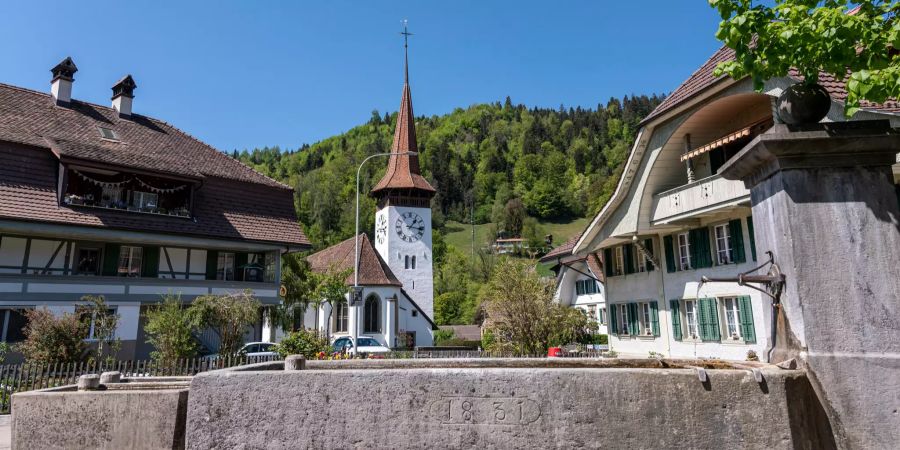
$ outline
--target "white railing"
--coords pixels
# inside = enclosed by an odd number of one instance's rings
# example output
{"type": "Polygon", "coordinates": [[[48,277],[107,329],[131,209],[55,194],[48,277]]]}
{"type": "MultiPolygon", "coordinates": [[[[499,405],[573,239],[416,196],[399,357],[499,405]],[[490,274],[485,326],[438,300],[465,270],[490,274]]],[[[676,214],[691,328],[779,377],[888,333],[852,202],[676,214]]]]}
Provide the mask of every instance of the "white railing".
{"type": "Polygon", "coordinates": [[[721,207],[732,205],[749,199],[750,193],[741,180],[727,180],[718,175],[716,175],[653,195],[653,209],[651,220],[653,224],[665,223],[690,217],[694,215],[709,212],[721,207]]]}

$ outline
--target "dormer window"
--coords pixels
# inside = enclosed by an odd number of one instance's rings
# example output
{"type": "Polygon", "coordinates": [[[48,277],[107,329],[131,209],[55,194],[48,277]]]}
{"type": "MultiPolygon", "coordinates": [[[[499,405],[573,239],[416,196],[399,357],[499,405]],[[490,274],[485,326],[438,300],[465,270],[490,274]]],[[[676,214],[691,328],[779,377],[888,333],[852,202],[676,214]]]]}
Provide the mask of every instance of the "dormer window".
{"type": "Polygon", "coordinates": [[[190,205],[192,186],[189,182],[156,176],[100,169],[68,167],[62,200],[65,205],[82,206],[111,209],[133,212],[183,217],[191,217],[190,205]]]}
{"type": "Polygon", "coordinates": [[[120,140],[117,133],[113,129],[104,127],[98,127],[102,138],[104,139],[111,140],[119,141],[120,140]]]}

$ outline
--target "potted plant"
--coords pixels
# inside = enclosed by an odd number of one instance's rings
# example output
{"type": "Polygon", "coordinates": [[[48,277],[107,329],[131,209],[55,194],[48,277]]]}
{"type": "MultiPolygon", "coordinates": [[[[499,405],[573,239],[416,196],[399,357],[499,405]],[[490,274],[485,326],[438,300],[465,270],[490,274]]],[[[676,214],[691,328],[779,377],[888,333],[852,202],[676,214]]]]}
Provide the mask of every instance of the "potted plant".
{"type": "Polygon", "coordinates": [[[776,107],[779,119],[793,125],[816,123],[826,116],[831,106],[831,99],[827,90],[818,83],[821,72],[846,82],[847,95],[844,110],[848,118],[858,111],[862,100],[878,103],[900,96],[900,54],[891,50],[900,47],[900,40],[895,29],[900,3],[881,0],[835,0],[822,3],[803,0],[778,0],[772,7],[745,0],[708,0],[719,12],[722,20],[716,37],[736,52],[733,60],[719,63],[714,73],[717,77],[726,74],[737,80],[746,76],[752,77],[755,89],[760,91],[767,80],[788,75],[793,68],[798,76],[798,82],[784,90],[778,99],[776,107]]]}

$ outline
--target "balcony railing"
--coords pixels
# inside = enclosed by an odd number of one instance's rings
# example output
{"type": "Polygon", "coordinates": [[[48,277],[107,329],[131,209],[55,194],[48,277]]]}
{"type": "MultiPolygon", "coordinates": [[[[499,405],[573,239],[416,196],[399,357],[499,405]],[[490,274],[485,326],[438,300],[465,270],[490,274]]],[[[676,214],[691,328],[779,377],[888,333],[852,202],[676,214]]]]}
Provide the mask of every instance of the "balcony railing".
{"type": "Polygon", "coordinates": [[[715,175],[704,179],[656,194],[653,197],[651,224],[667,223],[714,211],[719,208],[742,203],[748,200],[750,193],[741,180],[727,180],[718,175],[715,175]]]}

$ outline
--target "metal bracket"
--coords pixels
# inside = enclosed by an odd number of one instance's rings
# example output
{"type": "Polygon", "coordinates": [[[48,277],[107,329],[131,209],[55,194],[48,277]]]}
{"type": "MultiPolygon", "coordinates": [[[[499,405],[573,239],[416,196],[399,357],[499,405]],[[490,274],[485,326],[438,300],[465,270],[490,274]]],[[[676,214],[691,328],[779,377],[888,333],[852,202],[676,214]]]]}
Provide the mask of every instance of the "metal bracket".
{"type": "Polygon", "coordinates": [[[656,270],[663,270],[660,266],[660,260],[648,251],[642,244],[640,238],[639,240],[636,234],[632,238],[632,242],[645,259],[649,260],[654,266],[656,270]]]}
{"type": "Polygon", "coordinates": [[[745,286],[763,293],[772,298],[774,305],[780,304],[780,296],[783,290],[785,282],[785,275],[781,272],[779,267],[774,261],[774,254],[770,251],[765,252],[769,257],[768,261],[755,268],[742,273],[735,277],[729,277],[713,278],[702,275],[698,290],[705,284],[712,282],[735,282],[741,286],[745,286]],[[753,273],[767,266],[770,266],[766,275],[757,275],[753,273]],[[761,285],[764,287],[758,287],[747,283],[752,283],[761,285]]]}

